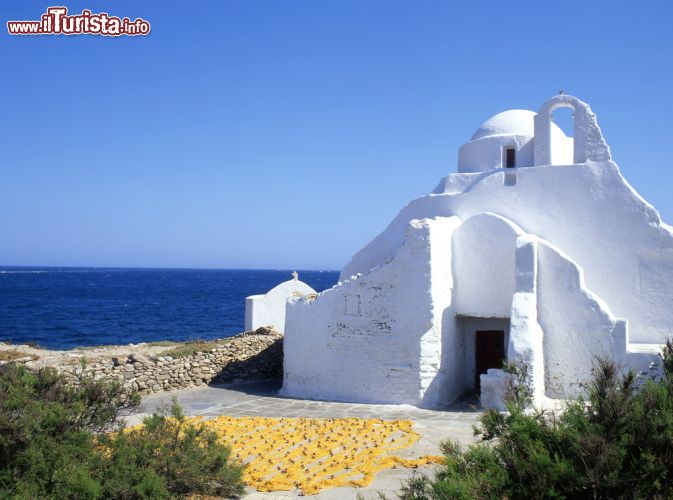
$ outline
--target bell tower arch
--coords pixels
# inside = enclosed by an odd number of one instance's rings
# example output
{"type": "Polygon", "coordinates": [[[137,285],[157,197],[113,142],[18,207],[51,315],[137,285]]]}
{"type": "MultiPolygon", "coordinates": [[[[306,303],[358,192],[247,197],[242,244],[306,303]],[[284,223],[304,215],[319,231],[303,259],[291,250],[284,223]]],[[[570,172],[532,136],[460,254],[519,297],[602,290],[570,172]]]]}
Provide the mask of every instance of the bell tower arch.
{"type": "Polygon", "coordinates": [[[573,150],[573,164],[580,164],[589,161],[606,161],[611,160],[610,149],[603,137],[594,114],[588,104],[571,95],[559,94],[544,102],[534,119],[534,166],[552,165],[551,117],[554,110],[561,108],[572,108],[574,117],[573,130],[574,141],[573,150]]]}

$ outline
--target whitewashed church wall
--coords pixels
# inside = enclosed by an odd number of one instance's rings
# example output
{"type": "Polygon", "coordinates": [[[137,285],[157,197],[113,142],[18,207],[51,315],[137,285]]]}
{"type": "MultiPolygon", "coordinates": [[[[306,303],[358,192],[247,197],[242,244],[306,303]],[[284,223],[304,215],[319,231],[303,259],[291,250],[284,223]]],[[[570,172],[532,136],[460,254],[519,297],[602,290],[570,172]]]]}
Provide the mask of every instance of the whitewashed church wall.
{"type": "Polygon", "coordinates": [[[540,237],[566,252],[584,269],[587,286],[606,301],[617,316],[629,320],[631,342],[660,344],[671,332],[670,327],[673,323],[673,308],[671,304],[670,285],[673,281],[673,235],[669,226],[661,222],[658,212],[640,197],[624,179],[613,162],[604,162],[569,166],[550,166],[516,169],[516,185],[506,185],[505,172],[501,170],[486,174],[452,174],[461,178],[460,182],[442,182],[442,186],[467,186],[462,193],[429,195],[415,200],[405,207],[385,231],[359,252],[342,271],[342,278],[367,270],[389,260],[399,246],[409,220],[417,218],[455,215],[464,220],[480,212],[492,212],[512,220],[526,232],[540,237]],[[475,180],[471,185],[466,179],[475,180]]]}
{"type": "Polygon", "coordinates": [[[602,355],[614,359],[621,359],[626,349],[626,339],[619,332],[617,321],[607,304],[587,289],[584,283],[583,271],[567,256],[544,242],[540,242],[538,249],[538,320],[544,332],[543,340],[546,396],[557,399],[564,399],[583,393],[580,384],[590,379],[592,367],[596,356],[602,355]]]}
{"type": "Polygon", "coordinates": [[[455,233],[453,239],[453,269],[455,284],[455,301],[453,306],[455,314],[466,316],[509,318],[511,309],[512,297],[514,289],[515,251],[517,237],[521,234],[520,230],[500,216],[483,212],[467,219],[455,233]]]}
{"type": "MultiPolygon", "coordinates": [[[[441,321],[435,320],[432,290],[432,248],[433,233],[450,231],[456,220],[438,220],[411,221],[406,239],[393,261],[371,272],[323,293],[314,301],[300,300],[288,303],[286,319],[285,346],[285,376],[283,393],[301,397],[349,401],[420,404],[428,381],[423,379],[439,361],[437,353],[441,352],[441,321]]],[[[437,237],[436,241],[447,241],[446,237],[437,237]]],[[[445,252],[451,252],[447,242],[445,252]]]]}

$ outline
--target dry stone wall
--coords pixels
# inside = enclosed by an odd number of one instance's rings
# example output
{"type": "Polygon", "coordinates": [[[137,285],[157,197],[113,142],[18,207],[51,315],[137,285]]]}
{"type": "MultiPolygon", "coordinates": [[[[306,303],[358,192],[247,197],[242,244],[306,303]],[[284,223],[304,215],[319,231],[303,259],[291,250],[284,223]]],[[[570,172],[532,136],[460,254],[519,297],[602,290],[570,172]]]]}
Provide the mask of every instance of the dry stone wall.
{"type": "Polygon", "coordinates": [[[231,338],[203,351],[180,357],[174,357],[162,354],[147,356],[140,353],[131,353],[124,357],[117,356],[106,360],[84,361],[78,365],[55,367],[76,381],[82,376],[91,377],[97,380],[119,381],[127,391],[138,391],[142,394],[193,387],[210,383],[219,383],[281,379],[283,368],[283,335],[273,330],[266,328],[260,328],[252,332],[247,332],[231,338]]]}

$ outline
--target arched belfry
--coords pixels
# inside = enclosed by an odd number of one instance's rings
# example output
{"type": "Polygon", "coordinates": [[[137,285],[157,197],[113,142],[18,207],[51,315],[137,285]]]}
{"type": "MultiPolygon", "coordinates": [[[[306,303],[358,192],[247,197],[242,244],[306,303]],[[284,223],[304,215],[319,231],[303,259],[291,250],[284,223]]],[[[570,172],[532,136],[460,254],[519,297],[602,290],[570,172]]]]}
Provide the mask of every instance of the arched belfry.
{"type": "Polygon", "coordinates": [[[584,164],[588,161],[598,162],[611,160],[610,150],[602,135],[594,114],[587,104],[573,96],[561,93],[544,102],[538,113],[529,110],[513,109],[496,114],[481,125],[468,142],[459,148],[458,169],[460,173],[484,172],[501,168],[505,169],[536,166],[584,164]],[[573,111],[574,121],[573,137],[568,137],[552,120],[552,113],[559,108],[569,108],[573,111]]]}
{"type": "Polygon", "coordinates": [[[564,94],[559,94],[544,102],[534,119],[534,166],[553,165],[551,126],[552,113],[558,108],[569,108],[573,110],[574,123],[573,128],[574,143],[573,148],[573,164],[580,164],[589,161],[607,161],[611,159],[610,150],[603,137],[594,114],[588,104],[573,96],[564,94]]]}

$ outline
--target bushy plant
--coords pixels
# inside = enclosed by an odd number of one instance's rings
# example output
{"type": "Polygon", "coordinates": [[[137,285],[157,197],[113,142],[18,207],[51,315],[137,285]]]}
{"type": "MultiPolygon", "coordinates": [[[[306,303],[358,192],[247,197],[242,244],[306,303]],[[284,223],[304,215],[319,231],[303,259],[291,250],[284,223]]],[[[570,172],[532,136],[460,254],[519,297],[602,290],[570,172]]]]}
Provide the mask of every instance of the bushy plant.
{"type": "Polygon", "coordinates": [[[120,385],[103,383],[83,378],[76,387],[67,383],[63,377],[51,368],[33,372],[20,365],[8,364],[0,367],[0,498],[91,498],[167,498],[191,494],[219,494],[234,495],[241,491],[241,466],[229,463],[229,449],[216,441],[215,435],[199,426],[188,423],[176,404],[169,414],[156,414],[148,417],[143,428],[124,431],[122,416],[138,404],[138,396],[123,394],[120,385]]]}
{"type": "Polygon", "coordinates": [[[472,446],[465,450],[455,443],[447,442],[442,446],[447,462],[432,480],[418,475],[404,485],[400,496],[405,499],[443,499],[604,498],[673,498],[673,344],[669,341],[663,351],[664,378],[660,381],[648,380],[637,392],[634,387],[635,377],[631,372],[624,375],[615,363],[605,358],[597,358],[586,397],[569,402],[561,415],[528,409],[524,379],[516,376],[526,372],[512,370],[515,391],[508,391],[507,412],[485,411],[478,432],[486,443],[472,446]]]}
{"type": "Polygon", "coordinates": [[[240,494],[243,490],[241,482],[243,467],[230,462],[230,449],[220,444],[216,433],[202,425],[188,422],[178,404],[174,402],[171,407],[146,418],[143,425],[123,432],[105,436],[101,443],[109,453],[108,467],[104,471],[105,482],[108,495],[115,498],[129,498],[128,481],[135,485],[134,492],[142,493],[137,496],[151,498],[165,498],[173,495],[182,496],[195,493],[230,497],[240,494]]]}

